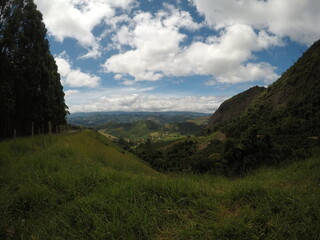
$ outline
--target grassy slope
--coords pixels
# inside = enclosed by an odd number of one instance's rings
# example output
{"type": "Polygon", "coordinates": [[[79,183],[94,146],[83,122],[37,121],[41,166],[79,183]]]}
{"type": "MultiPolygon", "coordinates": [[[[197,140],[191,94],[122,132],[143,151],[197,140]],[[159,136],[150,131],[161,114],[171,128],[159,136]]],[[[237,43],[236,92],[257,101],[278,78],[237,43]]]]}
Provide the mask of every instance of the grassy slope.
{"type": "MultiPolygon", "coordinates": [[[[135,143],[139,142],[143,139],[144,140],[151,139],[155,142],[164,141],[169,141],[176,140],[184,138],[189,135],[195,135],[201,132],[205,125],[201,126],[199,123],[199,125],[195,122],[191,122],[192,120],[184,122],[167,124],[162,125],[150,120],[139,121],[135,121],[127,123],[120,123],[110,122],[103,125],[99,131],[103,134],[105,133],[108,135],[114,136],[117,138],[122,138],[129,139],[135,143]]],[[[198,122],[202,120],[197,119],[198,122]]]]}
{"type": "Polygon", "coordinates": [[[35,150],[33,154],[30,138],[18,139],[15,154],[12,141],[0,143],[0,239],[320,239],[320,156],[302,162],[298,162],[282,169],[263,169],[255,174],[242,179],[232,180],[220,177],[187,175],[165,175],[157,173],[128,153],[124,153],[110,142],[91,132],[82,132],[70,135],[58,135],[45,138],[45,149],[41,147],[42,140],[40,136],[35,139],[35,150]]]}

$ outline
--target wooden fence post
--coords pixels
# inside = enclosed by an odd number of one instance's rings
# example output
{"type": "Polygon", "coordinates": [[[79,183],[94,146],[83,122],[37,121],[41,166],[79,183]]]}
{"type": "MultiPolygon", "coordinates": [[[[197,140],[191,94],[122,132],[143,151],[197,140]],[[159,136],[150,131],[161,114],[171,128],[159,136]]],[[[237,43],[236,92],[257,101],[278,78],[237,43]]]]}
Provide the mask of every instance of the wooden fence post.
{"type": "Polygon", "coordinates": [[[14,150],[16,156],[17,154],[16,141],[16,129],[14,129],[14,150]]]}
{"type": "Polygon", "coordinates": [[[32,140],[31,138],[32,146],[32,151],[34,154],[34,122],[32,122],[32,140]]]}
{"type": "Polygon", "coordinates": [[[42,123],[42,129],[43,143],[43,149],[45,146],[45,138],[44,127],[42,123]]]}
{"type": "Polygon", "coordinates": [[[51,121],[49,121],[48,124],[49,130],[49,134],[51,134],[51,121]]]}

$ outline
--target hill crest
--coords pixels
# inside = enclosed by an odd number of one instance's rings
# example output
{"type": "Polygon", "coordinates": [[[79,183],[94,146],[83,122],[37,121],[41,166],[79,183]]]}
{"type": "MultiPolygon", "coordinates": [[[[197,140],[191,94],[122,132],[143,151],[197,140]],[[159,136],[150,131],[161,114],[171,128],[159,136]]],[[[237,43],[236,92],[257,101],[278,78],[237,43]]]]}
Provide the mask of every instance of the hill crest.
{"type": "Polygon", "coordinates": [[[262,93],[265,89],[264,87],[255,86],[243,92],[238,94],[227,100],[222,103],[219,108],[215,111],[211,117],[210,116],[208,127],[207,125],[206,130],[210,132],[211,131],[215,128],[240,114],[258,95],[262,93]]]}
{"type": "Polygon", "coordinates": [[[221,104],[222,108],[234,100],[234,104],[242,104],[243,109],[230,115],[226,114],[219,110],[212,115],[208,129],[212,130],[213,127],[218,126],[213,124],[213,120],[217,119],[217,115],[223,120],[220,125],[222,130],[230,136],[238,137],[248,128],[254,126],[262,134],[266,133],[276,135],[290,135],[294,134],[319,135],[320,133],[320,41],[317,41],[299,58],[297,62],[286,71],[276,82],[253,97],[251,102],[235,102],[242,93],[221,104]]]}

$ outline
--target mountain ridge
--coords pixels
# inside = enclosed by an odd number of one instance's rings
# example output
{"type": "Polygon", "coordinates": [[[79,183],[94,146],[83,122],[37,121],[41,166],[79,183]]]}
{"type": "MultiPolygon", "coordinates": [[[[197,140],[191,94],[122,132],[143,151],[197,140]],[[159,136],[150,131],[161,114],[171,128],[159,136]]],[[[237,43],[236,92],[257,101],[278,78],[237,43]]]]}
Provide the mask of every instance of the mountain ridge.
{"type": "Polygon", "coordinates": [[[223,102],[210,118],[209,121],[207,128],[206,126],[206,131],[209,132],[213,130],[213,129],[236,116],[242,112],[253,100],[257,95],[262,93],[265,89],[264,87],[255,86],[243,92],[238,94],[223,102]]]}
{"type": "Polygon", "coordinates": [[[97,125],[101,125],[107,122],[112,121],[124,123],[131,122],[138,120],[152,120],[158,123],[162,124],[182,122],[188,120],[195,119],[201,117],[209,116],[210,114],[206,113],[188,112],[177,112],[171,111],[173,112],[103,112],[81,113],[75,113],[71,114],[68,118],[68,123],[78,125],[89,127],[93,127],[97,125]]]}
{"type": "MultiPolygon", "coordinates": [[[[298,134],[315,135],[320,134],[320,50],[320,41],[316,41],[297,61],[294,65],[289,68],[279,79],[252,99],[243,109],[238,115],[228,118],[221,124],[220,128],[230,136],[238,137],[250,127],[254,126],[261,134],[286,135],[298,134]]],[[[206,128],[213,130],[210,124],[206,128]]],[[[221,104],[222,107],[228,100],[221,104]]],[[[216,114],[214,113],[211,118],[216,114]]]]}

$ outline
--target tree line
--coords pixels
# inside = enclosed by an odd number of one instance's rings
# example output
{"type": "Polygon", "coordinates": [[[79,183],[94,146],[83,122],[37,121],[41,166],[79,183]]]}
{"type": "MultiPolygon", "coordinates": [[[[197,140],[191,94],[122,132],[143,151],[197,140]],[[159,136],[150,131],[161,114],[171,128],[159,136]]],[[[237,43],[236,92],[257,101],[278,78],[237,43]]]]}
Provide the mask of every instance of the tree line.
{"type": "MultiPolygon", "coordinates": [[[[303,136],[298,136],[282,135],[284,136],[259,135],[257,128],[251,127],[245,131],[243,135],[239,138],[229,138],[225,141],[214,139],[210,141],[206,148],[199,150],[199,144],[196,140],[186,139],[160,148],[149,140],[145,143],[140,145],[131,151],[139,157],[150,164],[155,169],[162,172],[190,172],[198,174],[206,174],[223,175],[231,177],[234,176],[243,176],[263,166],[277,166],[291,161],[304,159],[311,156],[314,149],[320,146],[320,139],[314,139],[303,136]]],[[[130,147],[125,149],[130,150],[130,147]]]]}
{"type": "Polygon", "coordinates": [[[7,138],[12,136],[14,128],[19,133],[23,135],[30,135],[32,123],[36,129],[44,128],[44,131],[48,131],[48,122],[52,122],[53,130],[59,125],[66,123],[67,107],[64,100],[64,94],[59,75],[56,63],[50,51],[48,41],[46,38],[47,31],[42,20],[42,14],[38,11],[36,6],[32,0],[0,0],[0,117],[0,138],[7,138]]]}

